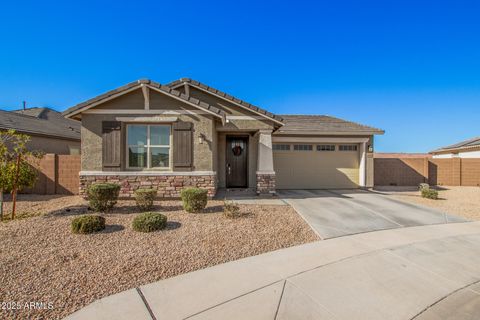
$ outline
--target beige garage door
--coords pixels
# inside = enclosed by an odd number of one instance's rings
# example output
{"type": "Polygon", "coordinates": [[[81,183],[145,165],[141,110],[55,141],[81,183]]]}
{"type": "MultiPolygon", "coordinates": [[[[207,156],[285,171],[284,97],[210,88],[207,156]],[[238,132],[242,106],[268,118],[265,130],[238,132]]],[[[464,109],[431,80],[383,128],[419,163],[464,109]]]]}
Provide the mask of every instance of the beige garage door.
{"type": "Polygon", "coordinates": [[[334,188],[354,188],[358,187],[359,181],[359,146],[356,144],[345,145],[333,144],[294,144],[282,143],[273,145],[274,168],[276,173],[276,185],[277,189],[311,189],[334,188]]]}

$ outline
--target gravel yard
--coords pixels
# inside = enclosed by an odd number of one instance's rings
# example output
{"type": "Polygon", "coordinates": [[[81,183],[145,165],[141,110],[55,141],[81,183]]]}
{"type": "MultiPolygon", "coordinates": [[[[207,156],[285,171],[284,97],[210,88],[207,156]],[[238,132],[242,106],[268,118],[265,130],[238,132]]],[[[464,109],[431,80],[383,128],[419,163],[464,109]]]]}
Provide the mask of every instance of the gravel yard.
{"type": "Polygon", "coordinates": [[[120,201],[114,213],[106,214],[107,228],[102,232],[90,235],[75,235],[70,232],[70,222],[76,214],[84,213],[87,209],[84,201],[76,196],[63,197],[31,196],[20,196],[19,211],[39,216],[8,222],[0,223],[0,302],[19,302],[23,305],[27,302],[37,302],[52,303],[52,309],[32,310],[24,309],[11,312],[0,310],[0,319],[56,319],[61,318],[100,298],[141,285],[187,272],[229,261],[319,239],[290,206],[240,205],[244,217],[229,220],[222,215],[222,201],[210,201],[204,214],[185,214],[179,201],[158,201],[156,210],[165,214],[169,221],[166,230],[150,233],[138,233],[132,230],[131,223],[138,212],[133,201],[120,201]],[[71,207],[68,211],[62,208],[71,207]]]}
{"type": "Polygon", "coordinates": [[[447,213],[464,217],[470,220],[480,220],[480,187],[443,187],[437,191],[439,191],[439,199],[437,200],[426,199],[421,197],[419,192],[416,188],[406,187],[379,187],[375,190],[383,192],[394,198],[404,201],[423,205],[435,208],[447,213]]]}

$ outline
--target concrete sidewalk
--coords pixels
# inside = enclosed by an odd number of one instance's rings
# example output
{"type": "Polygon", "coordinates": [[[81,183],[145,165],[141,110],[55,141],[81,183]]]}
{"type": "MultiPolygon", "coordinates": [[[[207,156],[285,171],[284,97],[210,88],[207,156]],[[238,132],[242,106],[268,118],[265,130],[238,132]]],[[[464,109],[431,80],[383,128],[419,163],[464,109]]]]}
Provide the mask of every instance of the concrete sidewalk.
{"type": "Polygon", "coordinates": [[[71,315],[67,319],[273,319],[414,319],[480,319],[480,222],[411,227],[373,232],[337,238],[280,250],[212,267],[150,284],[99,300],[71,315]]]}

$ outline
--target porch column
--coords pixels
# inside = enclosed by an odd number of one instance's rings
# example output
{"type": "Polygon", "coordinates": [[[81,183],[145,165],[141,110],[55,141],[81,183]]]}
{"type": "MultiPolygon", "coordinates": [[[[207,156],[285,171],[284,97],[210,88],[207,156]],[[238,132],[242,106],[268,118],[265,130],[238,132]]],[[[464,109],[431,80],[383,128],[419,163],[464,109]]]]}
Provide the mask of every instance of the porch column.
{"type": "Polygon", "coordinates": [[[257,165],[256,180],[257,194],[275,194],[275,174],[273,164],[272,139],[272,130],[259,130],[258,133],[259,140],[258,143],[258,154],[257,165]]]}
{"type": "Polygon", "coordinates": [[[361,144],[360,142],[360,151],[359,149],[360,155],[359,174],[359,186],[361,187],[365,187],[366,185],[366,142],[362,142],[361,144]]]}

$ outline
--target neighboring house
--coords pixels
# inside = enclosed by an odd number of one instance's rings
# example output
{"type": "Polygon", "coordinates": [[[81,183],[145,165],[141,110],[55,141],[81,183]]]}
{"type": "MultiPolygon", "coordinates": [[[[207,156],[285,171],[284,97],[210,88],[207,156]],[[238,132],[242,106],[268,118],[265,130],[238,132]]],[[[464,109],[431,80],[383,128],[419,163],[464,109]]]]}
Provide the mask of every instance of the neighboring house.
{"type": "Polygon", "coordinates": [[[39,150],[45,153],[66,154],[80,154],[80,122],[75,120],[67,119],[60,113],[49,108],[29,108],[15,111],[4,111],[0,110],[0,130],[6,130],[13,129],[21,133],[29,135],[31,139],[26,146],[31,150],[39,150]]]}
{"type": "Polygon", "coordinates": [[[409,158],[432,158],[432,155],[427,153],[374,153],[374,158],[398,158],[402,159],[409,158]]]}
{"type": "Polygon", "coordinates": [[[430,152],[433,158],[480,158],[480,137],[477,137],[467,140],[451,145],[440,148],[430,152]]]}
{"type": "Polygon", "coordinates": [[[384,134],[382,130],[327,116],[315,115],[277,115],[198,82],[190,79],[181,79],[164,86],[151,80],[139,80],[79,104],[65,111],[65,117],[82,121],[82,149],[81,194],[92,183],[99,181],[113,181],[122,184],[121,196],[129,196],[140,186],[159,188],[159,196],[176,197],[184,186],[198,186],[209,190],[209,195],[213,196],[218,188],[253,188],[260,194],[274,193],[276,189],[352,188],[373,186],[373,135],[384,134]]]}

